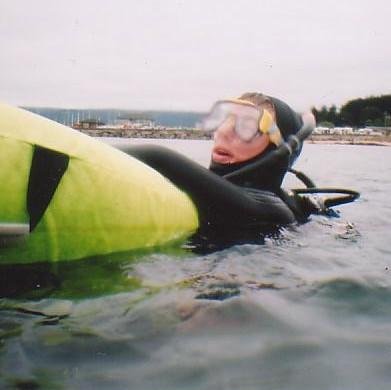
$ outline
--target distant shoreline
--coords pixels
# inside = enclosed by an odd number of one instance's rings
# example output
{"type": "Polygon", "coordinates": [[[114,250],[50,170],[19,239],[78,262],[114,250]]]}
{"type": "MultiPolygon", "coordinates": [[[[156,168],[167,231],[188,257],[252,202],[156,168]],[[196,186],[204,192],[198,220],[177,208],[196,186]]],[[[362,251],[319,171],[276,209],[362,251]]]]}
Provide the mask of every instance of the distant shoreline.
{"type": "Polygon", "coordinates": [[[318,144],[332,144],[355,145],[362,145],[385,146],[391,146],[391,136],[381,135],[344,135],[326,135],[316,134],[310,136],[305,142],[309,143],[318,144]]]}
{"type": "MultiPolygon", "coordinates": [[[[115,128],[111,129],[107,128],[99,128],[95,129],[76,129],[83,133],[93,137],[133,138],[150,139],[177,139],[200,140],[211,140],[211,134],[201,130],[188,128],[180,129],[175,128],[153,129],[121,129],[115,128]]],[[[315,144],[333,144],[358,145],[391,146],[391,136],[381,135],[363,135],[359,134],[349,135],[343,135],[331,134],[327,135],[315,134],[309,137],[305,142],[315,144]]]]}

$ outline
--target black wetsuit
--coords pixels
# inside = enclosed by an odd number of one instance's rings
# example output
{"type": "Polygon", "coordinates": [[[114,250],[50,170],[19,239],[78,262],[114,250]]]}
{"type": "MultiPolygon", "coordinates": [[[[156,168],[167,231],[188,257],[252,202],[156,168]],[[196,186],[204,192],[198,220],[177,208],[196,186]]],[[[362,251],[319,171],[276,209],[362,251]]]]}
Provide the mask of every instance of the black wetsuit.
{"type": "MultiPolygon", "coordinates": [[[[283,179],[289,167],[289,158],[286,157],[277,163],[273,162],[270,164],[264,164],[259,167],[258,168],[228,179],[232,183],[242,187],[258,189],[278,193],[283,179]]],[[[270,145],[262,154],[244,162],[232,164],[222,164],[211,161],[209,169],[216,174],[223,177],[249,165],[249,164],[260,160],[275,149],[274,145],[270,145]]]]}

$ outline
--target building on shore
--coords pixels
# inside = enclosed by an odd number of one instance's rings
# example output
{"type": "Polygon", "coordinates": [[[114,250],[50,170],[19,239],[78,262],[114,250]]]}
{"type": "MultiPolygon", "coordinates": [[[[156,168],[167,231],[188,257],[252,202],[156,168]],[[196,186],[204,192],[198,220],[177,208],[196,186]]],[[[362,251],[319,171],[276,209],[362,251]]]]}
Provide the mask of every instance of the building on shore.
{"type": "Polygon", "coordinates": [[[313,133],[315,135],[365,135],[378,136],[389,135],[391,132],[391,128],[382,127],[370,128],[369,127],[354,129],[351,127],[316,127],[313,133]]]}
{"type": "Polygon", "coordinates": [[[116,119],[113,127],[117,128],[126,129],[153,129],[157,128],[155,121],[149,118],[137,115],[133,115],[130,117],[120,117],[116,119]]]}
{"type": "Polygon", "coordinates": [[[94,129],[99,128],[99,127],[104,125],[105,124],[98,119],[83,119],[85,120],[81,120],[78,122],[73,124],[72,127],[76,129],[94,129]]]}

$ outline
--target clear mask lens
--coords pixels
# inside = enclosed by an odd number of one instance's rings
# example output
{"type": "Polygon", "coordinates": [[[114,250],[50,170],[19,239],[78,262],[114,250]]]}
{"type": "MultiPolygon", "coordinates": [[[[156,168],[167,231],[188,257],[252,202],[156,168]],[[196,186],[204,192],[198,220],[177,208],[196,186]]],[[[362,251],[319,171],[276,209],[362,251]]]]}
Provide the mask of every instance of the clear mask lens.
{"type": "Polygon", "coordinates": [[[228,118],[229,114],[226,107],[222,104],[215,104],[215,105],[210,112],[204,119],[202,123],[202,128],[207,131],[213,132],[214,131],[228,118]]]}
{"type": "Polygon", "coordinates": [[[232,118],[234,119],[234,130],[236,133],[243,141],[248,142],[252,140],[259,132],[259,123],[261,115],[261,112],[258,108],[243,104],[226,101],[221,101],[214,104],[209,114],[204,119],[202,123],[202,128],[206,131],[213,132],[217,130],[227,119],[232,118]]]}
{"type": "Polygon", "coordinates": [[[252,140],[259,132],[258,130],[259,120],[253,117],[249,117],[248,116],[244,117],[237,117],[236,120],[235,126],[235,130],[238,136],[244,141],[248,142],[252,140]]]}

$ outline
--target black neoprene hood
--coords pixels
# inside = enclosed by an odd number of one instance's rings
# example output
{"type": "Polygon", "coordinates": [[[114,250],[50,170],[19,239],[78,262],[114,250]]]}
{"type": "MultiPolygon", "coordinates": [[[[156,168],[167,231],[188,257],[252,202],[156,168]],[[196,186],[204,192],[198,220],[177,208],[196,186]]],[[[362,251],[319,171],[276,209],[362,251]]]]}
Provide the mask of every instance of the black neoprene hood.
{"type": "Polygon", "coordinates": [[[288,139],[290,135],[294,135],[299,131],[303,124],[301,116],[297,113],[289,106],[284,102],[279,99],[269,96],[273,103],[275,109],[276,115],[276,121],[277,125],[280,130],[284,140],[288,139]]]}

